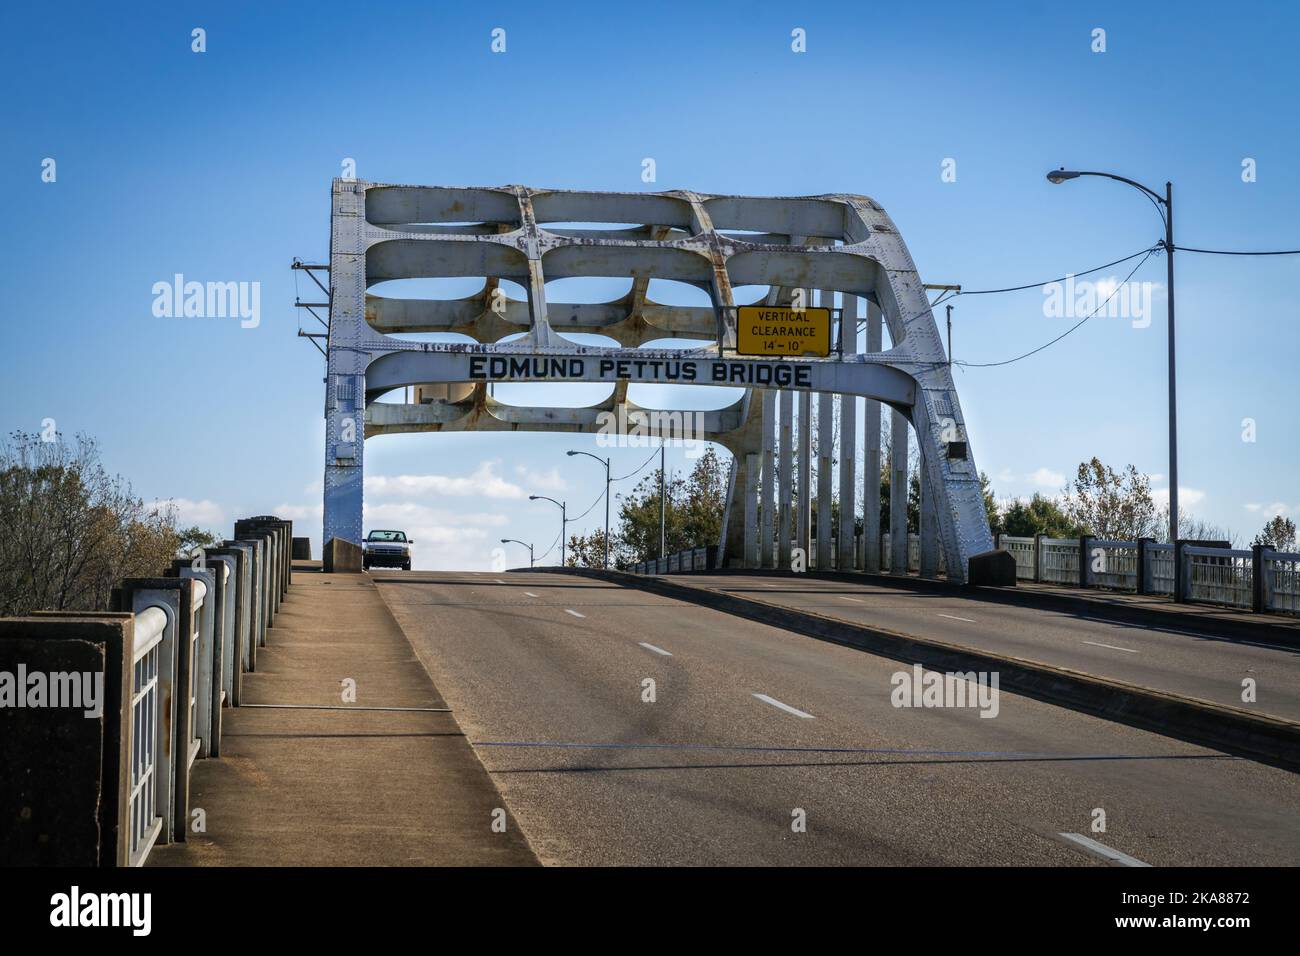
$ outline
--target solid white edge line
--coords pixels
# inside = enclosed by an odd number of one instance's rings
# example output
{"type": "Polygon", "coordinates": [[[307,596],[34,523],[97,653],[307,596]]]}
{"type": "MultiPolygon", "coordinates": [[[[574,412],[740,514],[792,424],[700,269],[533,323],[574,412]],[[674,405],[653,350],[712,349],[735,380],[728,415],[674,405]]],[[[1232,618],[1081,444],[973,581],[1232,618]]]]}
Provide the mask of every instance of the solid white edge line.
{"type": "Polygon", "coordinates": [[[1101,647],[1131,653],[1139,653],[1139,651],[1108,644],[1089,641],[1081,641],[1082,644],[1101,647]]]}
{"type": "Polygon", "coordinates": [[[765,694],[757,693],[753,693],[752,696],[766,703],[791,714],[804,719],[815,719],[813,715],[804,712],[771,697],[765,694]]]}
{"type": "Polygon", "coordinates": [[[1075,842],[1094,854],[1106,859],[1118,862],[1125,866],[1134,867],[1150,867],[1150,865],[1081,834],[1073,833],[1059,833],[1060,837],[1075,842]]]}
{"type": "Polygon", "coordinates": [[[654,645],[644,641],[642,642],[638,642],[640,646],[660,655],[668,657],[673,656],[672,653],[654,645]]]}
{"type": "Polygon", "coordinates": [[[577,618],[585,618],[585,615],[570,609],[565,608],[565,612],[577,618]]]}

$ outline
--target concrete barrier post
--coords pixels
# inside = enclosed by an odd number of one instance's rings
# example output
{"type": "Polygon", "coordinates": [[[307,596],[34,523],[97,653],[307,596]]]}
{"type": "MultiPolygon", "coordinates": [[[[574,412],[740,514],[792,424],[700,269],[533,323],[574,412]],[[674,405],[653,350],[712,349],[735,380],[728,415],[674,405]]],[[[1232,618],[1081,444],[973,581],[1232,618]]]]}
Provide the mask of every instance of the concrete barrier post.
{"type": "Polygon", "coordinates": [[[197,737],[192,702],[195,695],[195,635],[199,622],[195,605],[196,583],[193,578],[125,578],[114,594],[115,610],[138,613],[150,607],[160,607],[170,619],[163,645],[163,662],[158,675],[160,710],[170,720],[162,739],[162,755],[157,782],[164,825],[158,841],[164,843],[185,840],[189,815],[189,769],[200,743],[197,737]]]}
{"type": "Polygon", "coordinates": [[[199,742],[199,757],[206,758],[219,748],[220,707],[221,665],[224,649],[221,645],[221,633],[224,623],[221,617],[221,603],[224,599],[222,576],[217,571],[218,565],[197,567],[188,560],[173,561],[171,576],[201,580],[205,587],[205,594],[196,609],[196,630],[198,637],[195,643],[193,666],[193,695],[195,706],[193,733],[199,742]]]}
{"type": "Polygon", "coordinates": [[[1154,538],[1138,538],[1137,544],[1136,567],[1136,592],[1141,595],[1151,594],[1151,554],[1148,547],[1154,542],[1154,538]]]}
{"type": "Polygon", "coordinates": [[[1256,613],[1263,613],[1267,606],[1267,583],[1265,579],[1265,566],[1264,553],[1266,546],[1262,544],[1252,544],[1252,611],[1256,613]]]}
{"type": "Polygon", "coordinates": [[[251,549],[245,545],[227,545],[204,549],[210,560],[225,560],[229,564],[230,574],[226,587],[227,600],[225,660],[223,664],[223,693],[226,706],[238,706],[242,696],[242,673],[246,668],[245,657],[250,626],[251,549]]]}
{"type": "Polygon", "coordinates": [[[1045,536],[1040,533],[1034,535],[1034,562],[1033,581],[1041,584],[1042,572],[1043,540],[1045,536]]]}
{"type": "Polygon", "coordinates": [[[0,620],[0,670],[14,676],[14,693],[23,695],[22,706],[0,707],[0,820],[0,861],[9,866],[124,866],[128,863],[129,845],[131,690],[133,632],[130,614],[66,615],[58,612],[0,620]],[[45,692],[34,698],[30,677],[43,674],[45,692]],[[86,716],[91,702],[100,713],[86,716]]]}
{"type": "Polygon", "coordinates": [[[1187,576],[1184,566],[1185,557],[1184,553],[1185,541],[1181,539],[1175,542],[1173,554],[1174,558],[1173,565],[1174,579],[1173,598],[1176,603],[1186,603],[1188,586],[1187,576]]]}
{"type": "Polygon", "coordinates": [[[1091,577],[1091,543],[1094,538],[1089,535],[1081,535],[1079,539],[1079,564],[1078,569],[1079,587],[1085,589],[1090,587],[1091,577]]]}
{"type": "Polygon", "coordinates": [[[253,673],[256,669],[257,648],[265,644],[265,634],[267,626],[264,592],[264,574],[263,543],[260,539],[249,538],[227,541],[226,545],[241,545],[250,549],[249,573],[250,577],[249,599],[251,608],[249,640],[245,650],[245,670],[253,673]]]}

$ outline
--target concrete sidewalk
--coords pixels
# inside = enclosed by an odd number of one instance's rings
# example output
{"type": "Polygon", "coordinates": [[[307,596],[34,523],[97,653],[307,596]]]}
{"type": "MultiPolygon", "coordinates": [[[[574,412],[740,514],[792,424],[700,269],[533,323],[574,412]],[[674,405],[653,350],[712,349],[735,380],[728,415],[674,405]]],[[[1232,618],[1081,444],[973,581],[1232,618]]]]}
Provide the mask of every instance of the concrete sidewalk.
{"type": "Polygon", "coordinates": [[[206,832],[190,832],[185,843],[154,848],[148,863],[155,866],[535,865],[538,861],[507,810],[506,833],[492,832],[493,811],[506,805],[451,714],[418,709],[446,706],[367,574],[319,574],[307,565],[296,564],[293,585],[257,658],[257,672],[244,675],[244,706],[225,711],[222,757],[197,762],[191,777],[191,806],[206,812],[206,832]],[[355,680],[355,703],[343,703],[344,680],[355,680]],[[323,709],[252,706],[247,705],[314,705],[323,709]],[[409,710],[367,710],[363,708],[413,708],[409,710]]]}

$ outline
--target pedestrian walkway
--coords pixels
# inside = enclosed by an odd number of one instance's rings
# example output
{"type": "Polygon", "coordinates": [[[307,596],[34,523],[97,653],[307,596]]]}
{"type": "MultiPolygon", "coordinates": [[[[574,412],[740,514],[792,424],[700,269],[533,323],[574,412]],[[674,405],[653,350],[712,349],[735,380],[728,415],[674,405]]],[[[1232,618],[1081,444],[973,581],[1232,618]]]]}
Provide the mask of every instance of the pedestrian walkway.
{"type": "Polygon", "coordinates": [[[199,761],[191,777],[191,807],[201,811],[185,843],[156,847],[148,861],[155,866],[533,865],[537,861],[505,805],[451,713],[437,711],[447,707],[367,574],[320,574],[318,562],[295,563],[293,585],[257,658],[257,671],[243,677],[243,706],[225,712],[221,759],[199,761]]]}

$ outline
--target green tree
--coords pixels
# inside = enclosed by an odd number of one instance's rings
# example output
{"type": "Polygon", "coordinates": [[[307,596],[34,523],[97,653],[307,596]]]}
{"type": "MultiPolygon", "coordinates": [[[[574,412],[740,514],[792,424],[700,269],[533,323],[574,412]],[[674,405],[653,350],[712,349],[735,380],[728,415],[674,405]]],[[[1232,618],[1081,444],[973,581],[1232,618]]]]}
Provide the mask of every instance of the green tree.
{"type": "Polygon", "coordinates": [[[996,534],[1002,531],[1002,518],[990,480],[986,473],[980,471],[979,478],[988,522],[991,534],[996,534]]]}
{"type": "Polygon", "coordinates": [[[1066,485],[1063,510],[1068,519],[1087,533],[1105,539],[1131,540],[1152,535],[1156,528],[1157,509],[1151,496],[1149,478],[1130,463],[1121,474],[1094,457],[1090,461],[1079,464],[1074,481],[1066,485]]]}
{"type": "MultiPolygon", "coordinates": [[[[689,476],[672,475],[665,489],[665,539],[668,553],[719,544],[725,507],[726,475],[716,450],[709,447],[697,461],[689,476]]],[[[638,482],[631,492],[618,496],[618,526],[611,530],[610,562],[612,566],[622,569],[641,561],[658,557],[660,548],[660,473],[658,468],[638,482]]],[[[603,528],[588,535],[571,535],[567,563],[571,566],[601,567],[603,562],[603,528]]]]}
{"type": "Polygon", "coordinates": [[[214,547],[220,544],[222,539],[219,534],[202,529],[196,525],[178,530],[179,542],[179,550],[183,552],[188,553],[198,548],[214,547]]]}
{"type": "Polygon", "coordinates": [[[1037,493],[1030,500],[1016,499],[1008,507],[1001,520],[1001,532],[1011,536],[1026,537],[1040,534],[1055,538],[1077,537],[1083,531],[1071,520],[1054,500],[1037,493]]]}
{"type": "Polygon", "coordinates": [[[1297,529],[1295,524],[1292,520],[1281,515],[1277,515],[1266,524],[1261,532],[1255,537],[1253,544],[1266,546],[1273,550],[1285,552],[1292,552],[1296,550],[1297,534],[1297,529]]]}
{"type": "Polygon", "coordinates": [[[35,610],[104,610],[108,605],[111,589],[124,576],[157,576],[175,555],[180,541],[173,507],[166,505],[149,506],[131,493],[129,482],[104,470],[95,441],[81,434],[71,443],[60,435],[47,442],[40,435],[15,432],[0,450],[0,615],[22,614],[35,610]]]}

